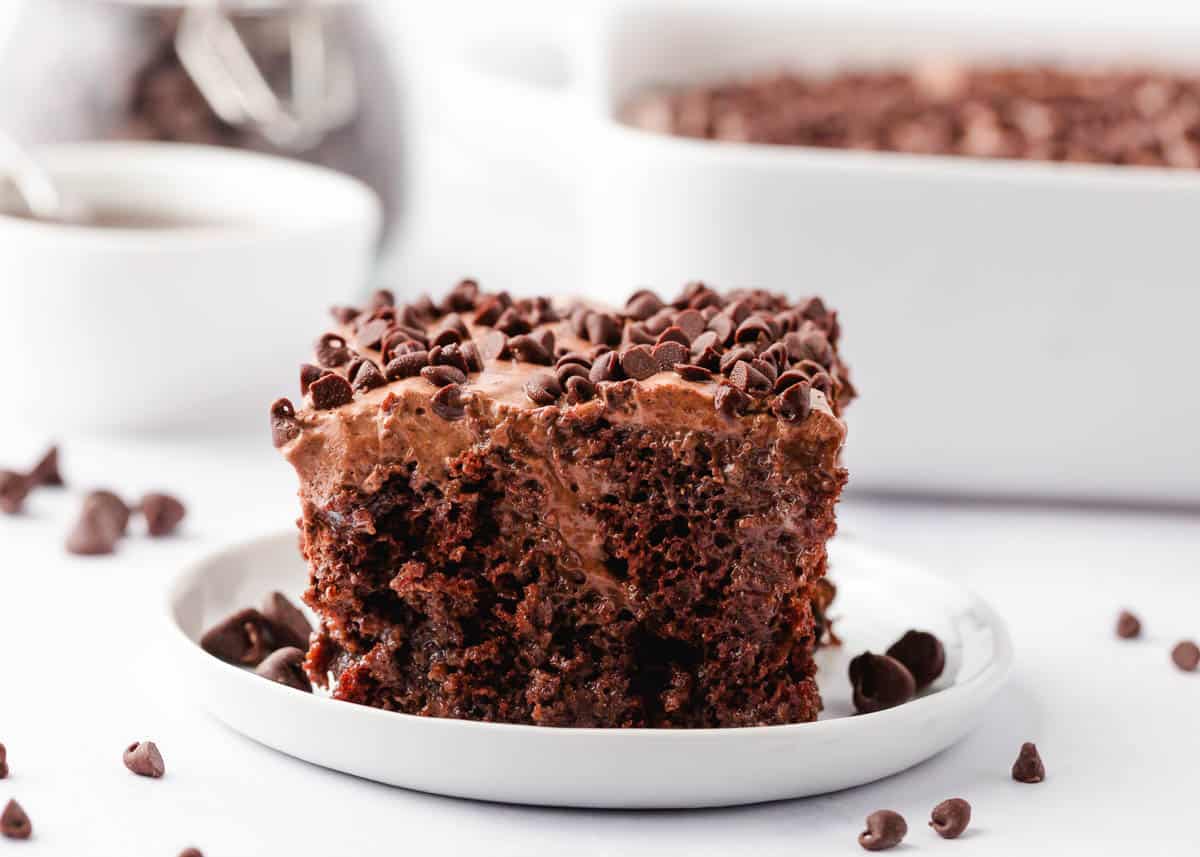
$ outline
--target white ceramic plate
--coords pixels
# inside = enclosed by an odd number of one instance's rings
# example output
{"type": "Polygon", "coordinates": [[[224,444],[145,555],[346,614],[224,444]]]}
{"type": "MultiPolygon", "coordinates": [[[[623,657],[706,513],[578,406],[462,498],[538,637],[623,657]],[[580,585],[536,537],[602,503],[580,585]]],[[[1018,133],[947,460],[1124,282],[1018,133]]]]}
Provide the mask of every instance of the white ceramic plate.
{"type": "Polygon", "coordinates": [[[307,578],[294,533],[261,538],[220,552],[183,571],[168,593],[168,639],[200,702],[232,728],[270,747],[317,764],[381,782],[434,793],[512,803],[609,808],[671,808],[733,805],[819,794],[866,783],[898,772],[934,755],[966,735],[1008,675],[1014,655],[1005,625],[989,606],[957,585],[843,538],[831,545],[831,575],[840,589],[835,605],[836,629],[845,645],[821,652],[820,686],[827,708],[817,723],[737,729],[662,730],[565,729],[426,718],[383,711],[297,692],[210,657],[196,643],[203,629],[241,606],[256,605],[269,590],[298,594],[307,578]],[[910,627],[930,630],[947,644],[947,670],[923,696],[895,709],[853,717],[846,666],[850,657],[866,649],[882,651],[910,627]]]}

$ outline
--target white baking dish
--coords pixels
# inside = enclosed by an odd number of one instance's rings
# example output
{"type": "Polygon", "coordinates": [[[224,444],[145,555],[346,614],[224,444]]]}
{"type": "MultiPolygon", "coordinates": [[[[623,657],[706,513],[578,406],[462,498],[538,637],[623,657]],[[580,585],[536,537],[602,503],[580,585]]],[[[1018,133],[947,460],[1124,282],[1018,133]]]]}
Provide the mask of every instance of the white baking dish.
{"type": "Polygon", "coordinates": [[[575,197],[588,239],[586,263],[563,274],[561,283],[585,281],[592,296],[614,300],[643,283],[669,290],[698,277],[722,286],[755,285],[824,297],[844,315],[846,353],[862,395],[849,414],[851,486],[861,489],[1200,503],[1200,392],[1198,387],[1200,172],[995,161],[703,142],[651,134],[620,125],[615,116],[627,98],[647,86],[708,80],[784,66],[811,70],[890,65],[939,56],[982,61],[1053,60],[1196,65],[1200,27],[1100,31],[1043,22],[1033,29],[987,23],[871,22],[804,12],[631,5],[563,34],[495,34],[466,39],[449,57],[440,89],[444,112],[481,157],[524,160],[556,175],[575,197]]]}

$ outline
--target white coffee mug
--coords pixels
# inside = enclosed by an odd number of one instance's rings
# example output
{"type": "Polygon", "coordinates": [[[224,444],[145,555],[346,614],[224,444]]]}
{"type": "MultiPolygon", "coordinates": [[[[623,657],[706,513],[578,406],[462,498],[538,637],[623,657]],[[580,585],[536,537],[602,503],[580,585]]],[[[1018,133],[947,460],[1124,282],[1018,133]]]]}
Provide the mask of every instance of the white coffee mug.
{"type": "Polygon", "coordinates": [[[843,313],[845,354],[862,397],[850,409],[847,457],[855,489],[1200,503],[1200,455],[1196,455],[1200,397],[1194,393],[1200,292],[1195,285],[1195,224],[1200,207],[1200,172],[921,156],[703,141],[644,132],[621,123],[620,110],[630,97],[648,88],[726,79],[785,67],[811,71],[902,65],[935,57],[987,62],[1041,59],[1193,66],[1198,22],[1173,28],[1086,31],[1075,21],[1045,19],[1026,27],[1008,22],[860,19],[794,8],[725,3],[670,5],[630,2],[581,26],[540,33],[489,33],[460,38],[459,50],[447,51],[441,93],[451,128],[483,158],[521,162],[556,176],[574,199],[586,240],[579,264],[562,282],[581,285],[594,299],[617,301],[644,284],[672,292],[687,280],[702,279],[720,287],[761,286],[797,295],[818,294],[843,313]]]}
{"type": "Polygon", "coordinates": [[[327,306],[351,299],[366,286],[379,233],[380,207],[375,195],[361,183],[333,171],[283,159],[216,148],[154,143],[81,143],[38,149],[36,156],[66,193],[100,215],[141,222],[124,226],[79,226],[0,216],[0,306],[0,363],[6,368],[2,394],[4,416],[53,434],[82,430],[241,429],[266,421],[271,399],[296,392],[296,368],[328,321],[327,306]]]}

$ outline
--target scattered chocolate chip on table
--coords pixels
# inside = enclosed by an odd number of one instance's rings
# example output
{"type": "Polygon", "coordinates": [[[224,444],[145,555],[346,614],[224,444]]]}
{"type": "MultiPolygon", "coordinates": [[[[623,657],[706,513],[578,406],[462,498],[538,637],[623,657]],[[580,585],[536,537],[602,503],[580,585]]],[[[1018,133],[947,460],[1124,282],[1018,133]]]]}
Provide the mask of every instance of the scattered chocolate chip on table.
{"type": "Polygon", "coordinates": [[[1044,765],[1037,748],[1033,742],[1026,742],[1021,745],[1018,757],[1014,763],[1011,771],[1012,779],[1018,782],[1030,784],[1041,783],[1045,777],[1044,765]]]}
{"type": "Polygon", "coordinates": [[[9,769],[7,761],[7,752],[4,744],[0,743],[0,779],[3,779],[7,777],[9,773],[9,769]]]}
{"type": "Polygon", "coordinates": [[[160,752],[155,744],[149,741],[131,743],[123,752],[123,762],[130,771],[140,776],[152,778],[161,778],[165,772],[165,766],[160,752]]]}
{"type": "Polygon", "coordinates": [[[878,851],[890,849],[900,844],[907,833],[907,824],[905,820],[899,813],[889,810],[880,810],[868,815],[865,824],[866,829],[858,835],[858,842],[863,849],[871,851],[878,851]]]}
{"type": "Polygon", "coordinates": [[[1141,623],[1137,616],[1127,610],[1123,610],[1119,615],[1116,625],[1116,635],[1122,639],[1132,639],[1140,636],[1141,630],[1141,623]]]}
{"type": "Polygon", "coordinates": [[[1200,649],[1194,641],[1182,641],[1173,648],[1171,654],[1172,660],[1179,669],[1186,672],[1195,672],[1200,665],[1200,649]]]}
{"type": "Polygon", "coordinates": [[[32,825],[28,816],[21,806],[14,800],[9,800],[0,815],[0,834],[7,838],[22,840],[29,839],[32,833],[32,825]]]}
{"type": "Polygon", "coordinates": [[[966,800],[959,798],[951,798],[940,803],[932,810],[929,825],[940,837],[947,839],[956,838],[962,834],[968,826],[971,819],[971,806],[966,800]]]}
{"type": "Polygon", "coordinates": [[[186,509],[183,503],[171,495],[160,493],[148,493],[141,500],[138,507],[145,520],[148,534],[153,537],[160,537],[172,534],[186,516],[186,509]]]}

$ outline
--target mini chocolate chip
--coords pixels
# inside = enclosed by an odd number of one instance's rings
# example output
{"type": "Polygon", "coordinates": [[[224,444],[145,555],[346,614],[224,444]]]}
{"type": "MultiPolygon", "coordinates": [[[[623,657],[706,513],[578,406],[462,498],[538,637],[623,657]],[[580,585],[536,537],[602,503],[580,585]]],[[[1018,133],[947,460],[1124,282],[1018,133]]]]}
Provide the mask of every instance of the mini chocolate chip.
{"type": "Polygon", "coordinates": [[[529,335],[541,344],[543,349],[550,357],[550,362],[554,362],[555,346],[555,335],[552,329],[544,329],[529,335]]]}
{"type": "Polygon", "coordinates": [[[852,659],[849,665],[849,675],[853,690],[853,703],[858,713],[870,713],[890,708],[908,702],[915,694],[916,682],[905,665],[890,656],[874,654],[868,651],[852,659]]]}
{"type": "Polygon", "coordinates": [[[643,289],[636,292],[628,299],[626,306],[626,314],[635,320],[644,321],[652,316],[663,308],[663,303],[653,291],[643,289]]]}
{"type": "Polygon", "coordinates": [[[0,779],[5,779],[9,774],[9,768],[7,762],[7,752],[5,746],[0,742],[0,779]]]}
{"type": "Polygon", "coordinates": [[[688,349],[682,344],[676,341],[669,340],[656,345],[652,350],[652,356],[661,371],[670,371],[678,364],[686,363],[689,358],[688,349]]]}
{"type": "Polygon", "coordinates": [[[384,340],[385,348],[389,346],[395,347],[394,343],[408,340],[412,340],[418,343],[422,349],[428,350],[429,344],[429,338],[426,333],[422,328],[397,324],[392,329],[384,340]]]}
{"type": "Polygon", "coordinates": [[[1121,611],[1118,618],[1116,626],[1116,633],[1119,638],[1124,639],[1131,639],[1140,636],[1141,630],[1141,624],[1139,619],[1135,615],[1128,611],[1121,611]]]}
{"type": "Polygon", "coordinates": [[[446,328],[437,332],[430,341],[432,346],[446,346],[452,344],[456,344],[462,341],[463,335],[457,330],[453,328],[446,328]]]}
{"type": "Polygon", "coordinates": [[[335,409],[352,401],[353,397],[353,390],[349,382],[339,375],[331,373],[318,379],[311,384],[309,390],[310,397],[313,407],[319,410],[328,410],[335,409]]]}
{"type": "Polygon", "coordinates": [[[429,352],[422,350],[397,356],[388,363],[385,369],[386,380],[393,381],[416,376],[429,364],[429,352]]]}
{"type": "Polygon", "coordinates": [[[24,503],[32,487],[30,481],[26,475],[11,470],[0,470],[0,512],[11,515],[17,514],[22,510],[24,503]]]}
{"type": "Polygon", "coordinates": [[[620,364],[624,373],[631,378],[638,380],[645,380],[661,370],[649,347],[642,345],[638,345],[625,350],[620,357],[620,364]]]}
{"type": "Polygon", "coordinates": [[[548,373],[538,373],[529,378],[524,387],[527,396],[536,404],[540,406],[546,406],[554,404],[563,391],[561,386],[555,376],[548,373]]]}
{"type": "Polygon", "coordinates": [[[588,377],[573,376],[567,379],[565,386],[568,403],[575,404],[591,400],[595,395],[595,386],[588,377]]]}
{"type": "Polygon", "coordinates": [[[710,309],[715,310],[722,305],[723,299],[718,293],[706,287],[694,295],[690,300],[688,304],[690,308],[698,310],[706,310],[710,309]]]}
{"type": "Polygon", "coordinates": [[[738,361],[729,373],[730,382],[740,390],[756,398],[765,397],[771,390],[771,381],[749,363],[745,361],[738,361]]]}
{"type": "Polygon", "coordinates": [[[186,508],[179,500],[170,495],[162,493],[148,493],[141,500],[138,507],[146,522],[148,534],[153,537],[159,537],[168,535],[173,532],[186,516],[186,508]]]}
{"type": "Polygon", "coordinates": [[[778,371],[773,361],[760,357],[750,361],[750,365],[769,381],[769,384],[773,387],[774,383],[778,376],[778,371]]]}
{"type": "Polygon", "coordinates": [[[550,365],[553,361],[551,351],[547,350],[539,339],[527,334],[522,334],[511,338],[508,342],[509,349],[519,361],[540,365],[550,365]]]}
{"type": "Polygon", "coordinates": [[[786,347],[780,342],[776,342],[759,355],[760,359],[768,360],[772,362],[778,372],[784,372],[788,367],[790,362],[788,356],[786,347]]]}
{"type": "Polygon", "coordinates": [[[452,383],[441,388],[431,399],[431,407],[434,413],[441,418],[448,421],[454,421],[462,418],[465,414],[465,395],[460,385],[456,383],[452,383]]]}
{"type": "Polygon", "coordinates": [[[508,335],[498,330],[493,330],[483,336],[480,345],[480,351],[484,360],[493,360],[509,356],[508,341],[508,335]]]}
{"type": "Polygon", "coordinates": [[[177,857],[204,857],[203,853],[200,850],[193,847],[190,847],[183,850],[177,857]]]}
{"type": "Polygon", "coordinates": [[[103,490],[91,491],[84,497],[82,509],[85,514],[94,510],[108,521],[118,536],[122,536],[126,533],[131,513],[129,506],[119,497],[111,491],[103,490]]]}
{"type": "Polygon", "coordinates": [[[1017,758],[1012,767],[1011,774],[1014,780],[1022,783],[1033,784],[1042,782],[1045,777],[1044,765],[1035,744],[1031,742],[1024,742],[1021,747],[1017,758]]]}
{"type": "Polygon", "coordinates": [[[1173,663],[1181,670],[1187,672],[1195,672],[1200,665],[1200,649],[1194,641],[1181,641],[1172,649],[1171,656],[1173,663]]]}
{"type": "Polygon", "coordinates": [[[385,385],[386,381],[384,375],[373,361],[363,359],[353,374],[352,388],[356,391],[362,393],[385,385]]]}
{"type": "Polygon", "coordinates": [[[306,396],[312,383],[317,380],[329,371],[321,368],[312,364],[305,363],[300,366],[300,390],[302,396],[306,396]]]}
{"type": "Polygon", "coordinates": [[[644,329],[651,334],[656,336],[663,331],[672,325],[676,314],[674,310],[668,308],[664,308],[643,322],[644,329]]]}
{"type": "MultiPolygon", "coordinates": [[[[817,328],[802,329],[798,334],[800,357],[795,359],[810,359],[826,367],[831,365],[833,358],[833,350],[825,333],[817,328]]],[[[788,345],[789,356],[792,352],[792,347],[788,345]]]]}
{"type": "Polygon", "coordinates": [[[503,312],[495,324],[495,329],[510,336],[526,334],[532,329],[529,323],[513,306],[503,312]]]}
{"type": "Polygon", "coordinates": [[[468,363],[459,343],[453,343],[443,346],[435,346],[429,350],[429,359],[431,364],[453,366],[466,374],[469,370],[468,363]]]}
{"type": "Polygon", "coordinates": [[[744,413],[751,403],[750,397],[735,387],[723,383],[717,390],[714,397],[714,406],[716,411],[730,417],[744,413]]]}
{"type": "Polygon", "coordinates": [[[882,810],[871,813],[867,818],[865,824],[866,829],[858,836],[858,842],[863,849],[871,851],[878,851],[890,849],[900,844],[907,833],[907,825],[905,820],[900,814],[890,810],[882,810]]]}
{"type": "Polygon", "coordinates": [[[752,314],[753,310],[751,301],[745,298],[741,298],[734,301],[724,308],[723,314],[729,317],[736,328],[752,314]]]}
{"type": "Polygon", "coordinates": [[[572,308],[568,314],[568,320],[572,331],[577,337],[586,338],[586,318],[590,311],[586,306],[579,305],[572,308]]]}
{"type": "Polygon", "coordinates": [[[561,355],[557,360],[555,365],[557,369],[569,364],[575,364],[583,366],[586,369],[591,369],[592,361],[587,355],[580,352],[570,351],[561,355]]]}
{"type": "Polygon", "coordinates": [[[678,374],[685,380],[696,382],[705,382],[711,380],[713,374],[707,369],[698,365],[683,363],[679,363],[674,366],[674,371],[678,374]]]}
{"type": "Polygon", "coordinates": [[[654,344],[661,344],[667,342],[674,342],[686,347],[690,346],[692,339],[680,327],[673,325],[659,334],[654,344]]]}
{"type": "Polygon", "coordinates": [[[729,374],[738,362],[748,362],[756,357],[753,350],[747,347],[741,346],[732,349],[726,352],[721,356],[719,369],[722,373],[729,374]]]}
{"type": "Polygon", "coordinates": [[[619,381],[626,377],[621,367],[620,356],[617,352],[610,351],[600,355],[595,359],[589,372],[589,378],[595,385],[605,381],[619,381]]]}
{"type": "Polygon", "coordinates": [[[620,343],[621,335],[621,326],[615,318],[606,313],[592,312],[586,317],[585,326],[588,338],[592,343],[614,346],[620,343]]]}
{"type": "Polygon", "coordinates": [[[312,692],[311,683],[304,670],[305,652],[299,648],[290,646],[276,650],[254,670],[257,675],[283,685],[308,693],[312,692]]]}
{"type": "Polygon", "coordinates": [[[32,487],[56,487],[63,486],[64,482],[59,467],[59,451],[57,446],[51,446],[38,461],[28,474],[28,481],[32,487]]]}
{"type": "Polygon", "coordinates": [[[707,322],[708,331],[714,334],[720,344],[725,345],[729,344],[732,340],[736,329],[736,324],[729,316],[722,314],[718,314],[707,322]]]}
{"type": "Polygon", "coordinates": [[[395,299],[394,294],[391,290],[385,289],[378,289],[372,293],[368,302],[368,306],[372,309],[376,309],[395,306],[395,299]]]}
{"type": "Polygon", "coordinates": [[[492,326],[497,322],[504,311],[507,307],[495,296],[489,296],[480,303],[475,313],[473,320],[477,326],[492,326]]]}
{"type": "Polygon", "coordinates": [[[774,392],[781,393],[788,388],[796,384],[803,383],[808,385],[808,377],[799,371],[793,370],[789,370],[784,372],[777,377],[773,386],[774,392]]]}
{"type": "Polygon", "coordinates": [[[625,340],[628,344],[637,345],[653,345],[658,341],[656,336],[652,334],[640,323],[632,323],[626,326],[625,333],[625,340]]]}
{"type": "Polygon", "coordinates": [[[773,404],[773,412],[783,420],[790,422],[799,422],[804,420],[811,411],[810,387],[806,380],[786,387],[773,404]]]}
{"type": "Polygon", "coordinates": [[[200,639],[201,648],[210,654],[228,663],[240,665],[256,666],[272,651],[277,647],[270,620],[253,608],[246,608],[238,611],[207,630],[200,639]]]}
{"type": "Polygon", "coordinates": [[[349,324],[360,315],[360,309],[349,306],[334,306],[330,307],[329,311],[331,316],[338,324],[347,325],[349,324]]]}
{"type": "Polygon", "coordinates": [[[478,346],[472,341],[469,340],[461,344],[460,351],[463,356],[466,363],[466,371],[469,373],[483,371],[483,357],[478,346]]]}
{"type": "Polygon", "coordinates": [[[734,336],[735,341],[739,343],[754,342],[761,338],[771,338],[771,329],[765,319],[758,315],[752,315],[738,326],[734,336]]]}
{"type": "Polygon", "coordinates": [[[131,743],[125,750],[123,754],[123,762],[130,771],[140,776],[154,778],[161,778],[165,772],[165,768],[162,757],[157,747],[152,741],[131,743]]]}
{"type": "Polygon", "coordinates": [[[9,839],[22,840],[28,840],[32,833],[32,825],[28,816],[20,805],[14,800],[9,800],[0,816],[0,834],[9,839]]]}
{"type": "Polygon", "coordinates": [[[710,347],[704,349],[700,354],[693,354],[692,360],[693,364],[707,369],[711,372],[716,373],[720,371],[720,355],[716,348],[710,347]]]}
{"type": "Polygon", "coordinates": [[[437,387],[444,387],[451,384],[464,384],[467,380],[465,373],[453,366],[426,366],[420,370],[420,375],[427,381],[437,387]]]}
{"type": "Polygon", "coordinates": [[[941,675],[945,666],[945,653],[943,645],[937,637],[927,631],[909,630],[887,650],[886,654],[904,664],[915,680],[917,691],[927,687],[941,675]]]}
{"type": "Polygon", "coordinates": [[[701,333],[700,335],[693,339],[690,345],[690,352],[692,356],[697,356],[703,353],[707,349],[716,349],[721,345],[718,335],[714,332],[709,330],[701,333]]]}
{"type": "Polygon", "coordinates": [[[939,803],[932,811],[929,826],[940,836],[945,839],[955,839],[964,832],[968,826],[971,818],[971,806],[966,800],[959,798],[952,798],[939,803]]]}
{"type": "Polygon", "coordinates": [[[587,378],[589,375],[589,368],[575,363],[569,363],[561,366],[555,370],[555,376],[559,383],[565,387],[568,380],[572,377],[578,377],[587,378]]]}
{"type": "Polygon", "coordinates": [[[422,294],[411,303],[410,306],[414,312],[423,318],[428,319],[436,318],[441,312],[428,294],[422,294]]]}
{"type": "Polygon", "coordinates": [[[315,354],[318,364],[325,368],[336,368],[349,362],[352,356],[350,350],[347,346],[345,338],[335,333],[325,333],[315,344],[315,354]]]}
{"type": "Polygon", "coordinates": [[[473,279],[467,278],[459,282],[448,294],[444,302],[447,310],[460,312],[474,309],[479,293],[478,283],[473,279]]]}
{"type": "Polygon", "coordinates": [[[274,401],[269,409],[272,440],[274,447],[279,448],[285,445],[300,434],[300,428],[296,420],[294,406],[288,398],[281,398],[274,401]]]}
{"type": "Polygon", "coordinates": [[[673,318],[673,325],[681,330],[687,338],[687,344],[694,340],[706,329],[708,322],[697,309],[685,309],[673,318]]]}
{"type": "Polygon", "coordinates": [[[385,335],[389,330],[391,323],[382,319],[377,319],[365,323],[359,327],[355,335],[355,343],[361,349],[374,349],[380,346],[385,335]]]}
{"type": "Polygon", "coordinates": [[[262,605],[261,613],[271,624],[274,636],[280,645],[307,649],[312,629],[311,625],[301,610],[297,607],[283,594],[277,591],[266,596],[262,605]]]}

